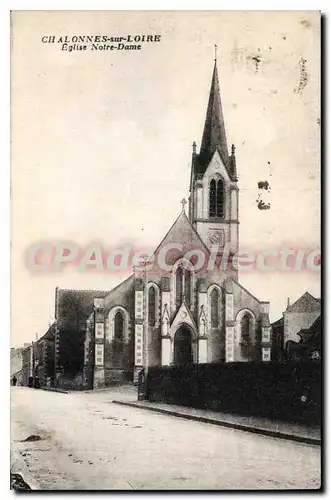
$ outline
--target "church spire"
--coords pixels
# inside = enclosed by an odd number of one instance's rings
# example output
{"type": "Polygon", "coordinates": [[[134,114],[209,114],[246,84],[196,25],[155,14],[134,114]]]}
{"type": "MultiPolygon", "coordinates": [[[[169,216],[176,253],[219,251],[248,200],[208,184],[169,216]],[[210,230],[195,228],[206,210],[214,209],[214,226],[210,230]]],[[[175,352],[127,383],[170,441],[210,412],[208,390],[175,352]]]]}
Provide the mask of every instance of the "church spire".
{"type": "Polygon", "coordinates": [[[226,135],[223,115],[220,94],[216,57],[216,46],[215,48],[215,61],[211,85],[207,110],[204,128],[201,145],[200,152],[201,157],[209,158],[217,149],[226,167],[228,165],[229,158],[226,135]]]}

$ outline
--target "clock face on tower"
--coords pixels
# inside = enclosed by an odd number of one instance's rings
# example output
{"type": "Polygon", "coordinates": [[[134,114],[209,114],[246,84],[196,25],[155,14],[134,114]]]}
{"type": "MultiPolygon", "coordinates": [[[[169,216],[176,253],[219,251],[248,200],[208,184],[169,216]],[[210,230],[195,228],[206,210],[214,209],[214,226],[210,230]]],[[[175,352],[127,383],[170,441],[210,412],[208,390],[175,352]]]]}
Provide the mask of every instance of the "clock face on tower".
{"type": "Polygon", "coordinates": [[[220,245],[222,244],[223,236],[222,231],[210,231],[208,235],[208,240],[211,245],[216,245],[216,244],[220,245]]]}

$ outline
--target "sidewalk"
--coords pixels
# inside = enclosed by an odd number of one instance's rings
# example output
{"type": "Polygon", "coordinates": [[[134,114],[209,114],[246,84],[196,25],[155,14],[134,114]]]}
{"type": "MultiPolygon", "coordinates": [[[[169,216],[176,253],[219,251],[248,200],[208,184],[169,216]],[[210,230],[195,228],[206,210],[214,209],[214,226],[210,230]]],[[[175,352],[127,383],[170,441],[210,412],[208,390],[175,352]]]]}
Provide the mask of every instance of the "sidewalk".
{"type": "Polygon", "coordinates": [[[176,405],[165,404],[156,402],[142,401],[126,401],[112,400],[113,403],[151,411],[177,417],[230,428],[273,437],[291,440],[308,444],[321,445],[320,427],[316,426],[312,427],[308,427],[301,424],[271,420],[263,417],[245,416],[228,413],[224,413],[192,408],[176,405]]]}

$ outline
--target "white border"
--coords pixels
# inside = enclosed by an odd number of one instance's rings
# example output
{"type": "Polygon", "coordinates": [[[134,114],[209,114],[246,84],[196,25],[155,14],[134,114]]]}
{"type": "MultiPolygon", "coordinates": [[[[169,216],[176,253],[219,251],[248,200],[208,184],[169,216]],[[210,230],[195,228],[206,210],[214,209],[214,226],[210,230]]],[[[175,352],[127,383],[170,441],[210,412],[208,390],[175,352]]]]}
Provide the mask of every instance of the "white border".
{"type": "MultiPolygon", "coordinates": [[[[28,1],[19,0],[7,1],[2,0],[0,8],[1,59],[2,65],[1,90],[0,94],[1,100],[0,116],[2,124],[0,136],[2,144],[1,150],[3,158],[0,183],[1,225],[3,236],[0,249],[1,261],[1,288],[2,332],[5,337],[1,350],[3,358],[1,364],[1,394],[4,400],[1,408],[9,410],[7,403],[10,396],[9,377],[10,371],[8,354],[10,345],[9,336],[10,325],[9,300],[10,279],[9,270],[9,237],[10,229],[9,194],[10,176],[9,172],[10,158],[10,97],[9,93],[10,61],[10,34],[9,11],[14,10],[158,10],[284,10],[320,10],[327,15],[330,11],[330,1],[302,0],[298,2],[287,0],[252,1],[234,0],[227,2],[220,0],[211,0],[197,1],[169,0],[157,3],[150,1],[140,1],[138,6],[135,0],[122,0],[118,2],[82,0],[78,1],[62,0],[44,2],[40,0],[28,1]]],[[[3,434],[1,452],[3,460],[1,470],[2,499],[14,494],[9,491],[9,411],[2,411],[1,427],[3,434]]],[[[324,195],[326,201],[330,192],[330,174],[326,175],[327,167],[327,151],[325,151],[324,165],[324,195]]],[[[325,234],[325,249],[330,248],[331,226],[326,207],[325,212],[326,219],[325,234]]],[[[325,150],[327,146],[327,133],[326,122],[330,112],[329,107],[329,101],[324,102],[324,126],[325,150]]],[[[325,49],[324,65],[330,53],[329,38],[325,35],[325,49]]],[[[325,461],[324,480],[328,477],[330,459],[325,461]]],[[[326,272],[326,288],[329,283],[330,273],[330,266],[326,272]]],[[[326,65],[325,78],[328,82],[330,64],[326,65]]],[[[327,367],[326,358],[329,353],[324,349],[324,363],[327,367]]],[[[327,99],[328,86],[325,82],[325,99],[327,99]]],[[[324,384],[327,388],[329,380],[329,371],[324,384]]],[[[324,331],[329,331],[327,322],[324,331]]],[[[327,434],[329,444],[330,433],[327,434]]],[[[286,494],[287,498],[294,494],[286,494]]],[[[328,416],[328,406],[325,411],[328,416]]],[[[114,492],[113,496],[118,497],[114,492]]]]}

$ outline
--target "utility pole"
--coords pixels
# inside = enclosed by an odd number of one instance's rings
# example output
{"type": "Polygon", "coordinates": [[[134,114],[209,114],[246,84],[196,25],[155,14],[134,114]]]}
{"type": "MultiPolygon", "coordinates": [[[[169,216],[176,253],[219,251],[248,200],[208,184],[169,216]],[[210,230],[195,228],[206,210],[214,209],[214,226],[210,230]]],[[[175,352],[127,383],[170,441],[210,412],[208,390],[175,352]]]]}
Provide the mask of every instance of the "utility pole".
{"type": "Polygon", "coordinates": [[[33,384],[35,387],[36,369],[36,361],[37,347],[38,337],[38,333],[36,333],[35,336],[35,341],[33,344],[33,384]]]}
{"type": "Polygon", "coordinates": [[[147,387],[148,365],[148,340],[149,342],[148,333],[148,278],[147,273],[148,255],[144,254],[145,255],[141,255],[140,265],[143,266],[143,345],[144,349],[143,358],[143,366],[144,364],[143,373],[143,379],[141,379],[141,383],[139,392],[138,399],[147,399],[147,387]]]}
{"type": "Polygon", "coordinates": [[[144,318],[143,322],[144,336],[144,363],[145,375],[145,379],[147,382],[148,366],[148,340],[149,342],[148,335],[148,285],[147,266],[148,260],[147,262],[148,255],[143,255],[144,277],[144,318]]]}

